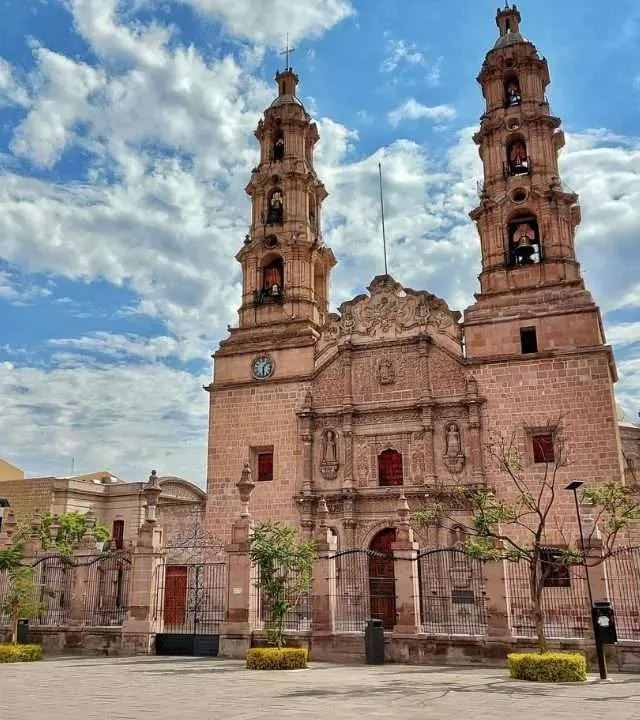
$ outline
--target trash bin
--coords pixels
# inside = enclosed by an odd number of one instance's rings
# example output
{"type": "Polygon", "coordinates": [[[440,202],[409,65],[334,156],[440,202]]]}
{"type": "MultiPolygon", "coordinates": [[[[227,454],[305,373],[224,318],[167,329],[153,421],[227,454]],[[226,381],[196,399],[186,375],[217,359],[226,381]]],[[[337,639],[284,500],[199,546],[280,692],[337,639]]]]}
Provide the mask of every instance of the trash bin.
{"type": "Polygon", "coordinates": [[[19,619],[18,623],[17,632],[17,644],[29,644],[29,619],[19,619]]]}
{"type": "Polygon", "coordinates": [[[599,642],[603,644],[615,644],[617,641],[617,635],[614,612],[610,602],[606,601],[594,602],[592,608],[592,613],[594,625],[594,629],[598,637],[599,642]]]}
{"type": "Polygon", "coordinates": [[[365,631],[365,648],[366,664],[371,665],[380,664],[384,664],[384,634],[383,621],[379,619],[369,619],[367,623],[365,631]]]}

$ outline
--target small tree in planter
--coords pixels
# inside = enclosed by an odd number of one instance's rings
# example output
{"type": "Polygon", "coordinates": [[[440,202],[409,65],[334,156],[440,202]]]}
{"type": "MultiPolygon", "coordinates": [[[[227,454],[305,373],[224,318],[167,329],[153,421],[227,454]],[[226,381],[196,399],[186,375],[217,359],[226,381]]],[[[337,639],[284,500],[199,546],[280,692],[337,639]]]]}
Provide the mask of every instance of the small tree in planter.
{"type": "MultiPolygon", "coordinates": [[[[553,547],[554,563],[547,562],[544,555],[549,549],[549,535],[563,536],[563,531],[554,514],[564,483],[560,483],[559,470],[569,464],[561,438],[555,437],[553,462],[546,462],[540,477],[528,477],[517,446],[515,433],[509,438],[496,435],[488,445],[488,452],[505,479],[505,500],[488,489],[454,488],[449,506],[436,502],[413,514],[413,521],[420,526],[436,524],[460,528],[467,537],[464,548],[469,557],[485,560],[508,559],[526,564],[533,617],[539,654],[548,650],[542,599],[548,576],[557,565],[597,565],[612,555],[619,533],[640,517],[640,499],[632,489],[613,481],[583,491],[583,500],[589,503],[593,512],[592,532],[599,530],[603,549],[597,558],[585,557],[582,550],[569,547],[569,539],[563,537],[563,547],[553,547]]],[[[549,424],[549,432],[559,426],[549,424]]]]}
{"type": "Polygon", "coordinates": [[[267,521],[255,526],[250,535],[250,558],[257,567],[259,574],[256,586],[260,590],[264,607],[267,611],[265,626],[268,644],[281,650],[286,641],[285,636],[285,620],[287,612],[299,602],[303,594],[310,590],[313,564],[316,557],[316,550],[313,541],[297,539],[296,528],[274,521],[267,521]]]}

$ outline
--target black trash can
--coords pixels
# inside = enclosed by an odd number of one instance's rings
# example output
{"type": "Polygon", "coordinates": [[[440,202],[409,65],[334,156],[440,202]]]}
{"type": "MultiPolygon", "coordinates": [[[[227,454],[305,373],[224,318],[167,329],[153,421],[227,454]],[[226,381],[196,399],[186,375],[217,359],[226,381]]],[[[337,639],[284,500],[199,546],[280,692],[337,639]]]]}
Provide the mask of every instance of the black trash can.
{"type": "Polygon", "coordinates": [[[369,619],[367,623],[365,631],[365,648],[366,664],[371,665],[384,664],[384,632],[383,621],[379,619],[369,619]]]}
{"type": "Polygon", "coordinates": [[[17,632],[17,644],[29,644],[29,619],[19,619],[18,623],[17,632]]]}

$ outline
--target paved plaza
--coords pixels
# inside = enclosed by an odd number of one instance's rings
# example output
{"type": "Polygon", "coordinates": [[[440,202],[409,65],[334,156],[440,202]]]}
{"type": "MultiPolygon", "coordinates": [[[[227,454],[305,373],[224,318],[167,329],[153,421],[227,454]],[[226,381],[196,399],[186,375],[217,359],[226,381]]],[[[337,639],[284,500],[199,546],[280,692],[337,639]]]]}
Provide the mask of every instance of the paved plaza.
{"type": "Polygon", "coordinates": [[[259,718],[314,720],[362,720],[380,718],[455,720],[459,718],[537,720],[560,718],[640,720],[640,676],[616,675],[611,681],[574,685],[542,685],[508,681],[500,670],[465,669],[421,666],[345,667],[315,663],[309,670],[286,672],[247,672],[239,661],[153,658],[115,659],[52,659],[41,663],[0,666],[0,719],[5,720],[206,720],[251,720],[259,718]]]}

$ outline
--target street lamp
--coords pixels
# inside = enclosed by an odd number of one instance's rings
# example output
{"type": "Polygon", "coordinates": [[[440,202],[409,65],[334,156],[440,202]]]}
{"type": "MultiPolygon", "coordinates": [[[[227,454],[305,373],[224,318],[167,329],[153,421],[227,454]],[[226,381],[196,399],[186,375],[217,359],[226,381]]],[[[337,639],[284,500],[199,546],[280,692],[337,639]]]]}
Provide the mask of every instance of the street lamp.
{"type": "Polygon", "coordinates": [[[593,631],[600,677],[603,680],[607,679],[607,670],[603,644],[601,640],[594,611],[593,597],[588,566],[586,559],[586,553],[580,509],[577,492],[578,489],[584,485],[584,482],[579,480],[572,480],[564,489],[573,492],[575,504],[580,539],[587,586],[593,631]]]}

